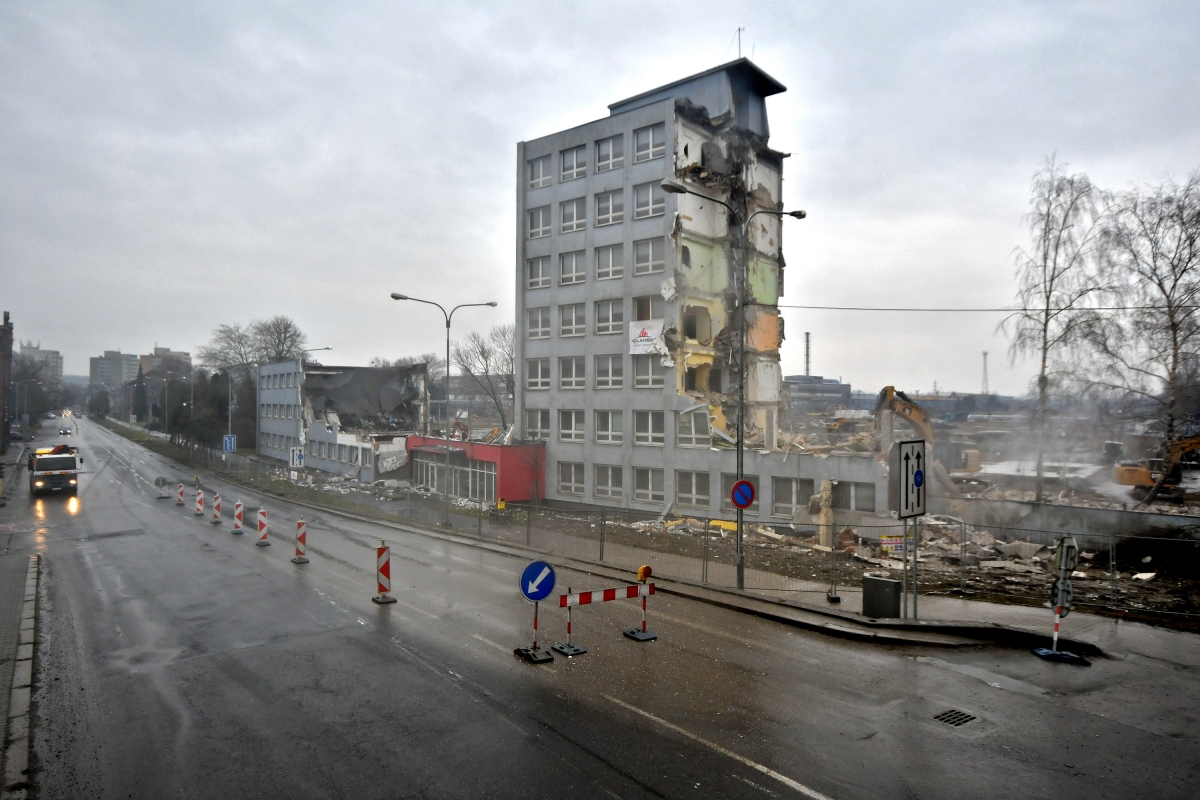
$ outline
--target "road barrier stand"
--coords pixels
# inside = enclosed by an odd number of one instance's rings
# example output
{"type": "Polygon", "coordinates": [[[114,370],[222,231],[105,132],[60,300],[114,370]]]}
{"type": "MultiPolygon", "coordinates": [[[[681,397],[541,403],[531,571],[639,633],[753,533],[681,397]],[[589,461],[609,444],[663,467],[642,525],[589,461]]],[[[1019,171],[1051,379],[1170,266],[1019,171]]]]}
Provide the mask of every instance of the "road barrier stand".
{"type": "MultiPolygon", "coordinates": [[[[587,653],[586,648],[580,647],[572,642],[572,604],[567,603],[567,639],[565,644],[552,644],[551,649],[560,653],[569,658],[587,653]]],[[[566,597],[571,597],[571,587],[568,587],[566,597]]]]}
{"type": "Polygon", "coordinates": [[[177,488],[176,503],[177,506],[184,506],[184,498],[185,488],[183,483],[179,483],[177,488]]]}
{"type": "Polygon", "coordinates": [[[220,524],[221,520],[221,496],[218,494],[214,494],[212,505],[212,516],[210,522],[214,525],[220,524]]]}
{"type": "Polygon", "coordinates": [[[552,655],[546,650],[539,649],[537,640],[538,634],[539,602],[535,601],[534,606],[533,631],[533,641],[531,647],[527,648],[518,648],[514,650],[514,654],[534,664],[550,662],[554,660],[552,655]]]}
{"type": "Polygon", "coordinates": [[[556,580],[556,573],[549,563],[540,560],[529,563],[522,572],[519,585],[522,596],[534,605],[533,634],[533,642],[531,647],[514,649],[514,655],[534,664],[551,662],[555,659],[551,653],[538,647],[538,625],[540,601],[549,597],[553,590],[556,580]]]}
{"type": "Polygon", "coordinates": [[[1058,650],[1060,622],[1071,610],[1073,601],[1073,590],[1070,580],[1071,572],[1076,568],[1078,561],[1079,549],[1074,537],[1066,536],[1059,541],[1056,551],[1056,558],[1059,575],[1051,590],[1051,604],[1055,609],[1054,618],[1052,648],[1034,648],[1033,653],[1041,659],[1089,667],[1091,663],[1082,657],[1070,652],[1058,650]]]}
{"type": "Polygon", "coordinates": [[[170,494],[167,488],[169,485],[169,481],[167,478],[160,476],[155,479],[154,484],[156,488],[156,499],[170,499],[170,494]]]}
{"type": "Polygon", "coordinates": [[[204,495],[203,490],[197,489],[195,497],[195,505],[194,514],[197,516],[204,516],[204,495]]]}
{"type": "Polygon", "coordinates": [[[647,630],[647,597],[654,593],[654,585],[645,583],[652,575],[651,566],[644,565],[638,569],[637,577],[640,584],[636,587],[641,598],[642,614],[641,630],[634,628],[623,631],[623,636],[639,642],[644,642],[656,640],[658,635],[647,630]]]}
{"type": "Polygon", "coordinates": [[[268,546],[271,544],[268,538],[268,529],[267,512],[265,508],[259,508],[257,514],[257,525],[260,536],[259,540],[255,542],[256,546],[268,546]]]}
{"type": "Polygon", "coordinates": [[[303,520],[297,520],[296,527],[295,555],[291,560],[293,563],[300,564],[310,563],[306,556],[306,522],[303,520]]]}
{"type": "Polygon", "coordinates": [[[378,594],[371,599],[374,603],[382,605],[397,602],[396,598],[390,596],[390,549],[382,540],[377,549],[377,582],[378,594]]]}
{"type": "Polygon", "coordinates": [[[234,535],[241,535],[244,533],[243,528],[243,519],[244,507],[242,501],[236,501],[234,506],[233,523],[233,527],[231,533],[234,535]]]}

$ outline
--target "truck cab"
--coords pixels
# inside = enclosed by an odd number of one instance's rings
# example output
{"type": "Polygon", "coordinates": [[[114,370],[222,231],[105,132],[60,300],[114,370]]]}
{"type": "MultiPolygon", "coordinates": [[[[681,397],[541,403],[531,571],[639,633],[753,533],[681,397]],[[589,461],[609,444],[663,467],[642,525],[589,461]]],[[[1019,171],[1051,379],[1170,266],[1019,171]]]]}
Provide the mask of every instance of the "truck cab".
{"type": "Polygon", "coordinates": [[[28,468],[30,492],[34,495],[51,492],[77,493],[79,476],[82,459],[77,448],[63,444],[48,448],[39,448],[29,456],[28,468]]]}

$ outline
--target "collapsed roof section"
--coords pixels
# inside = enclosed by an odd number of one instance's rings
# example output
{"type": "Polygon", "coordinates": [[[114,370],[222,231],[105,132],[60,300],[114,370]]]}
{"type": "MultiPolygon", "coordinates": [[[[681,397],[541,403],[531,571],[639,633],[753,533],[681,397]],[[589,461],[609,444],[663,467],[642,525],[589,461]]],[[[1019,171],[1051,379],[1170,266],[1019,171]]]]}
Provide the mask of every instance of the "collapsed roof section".
{"type": "Polygon", "coordinates": [[[428,412],[429,402],[427,364],[422,363],[407,366],[377,367],[347,367],[307,365],[303,389],[306,426],[321,419],[335,429],[363,434],[425,431],[428,426],[428,412]]]}

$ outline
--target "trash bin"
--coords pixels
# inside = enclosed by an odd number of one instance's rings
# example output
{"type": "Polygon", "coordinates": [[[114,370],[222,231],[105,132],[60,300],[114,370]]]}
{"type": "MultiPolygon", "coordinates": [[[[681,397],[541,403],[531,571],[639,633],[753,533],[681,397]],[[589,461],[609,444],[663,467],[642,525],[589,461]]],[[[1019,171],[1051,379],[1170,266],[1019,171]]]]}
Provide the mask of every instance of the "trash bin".
{"type": "Polygon", "coordinates": [[[871,576],[863,576],[863,616],[874,619],[885,618],[899,618],[901,603],[901,581],[871,576]]]}

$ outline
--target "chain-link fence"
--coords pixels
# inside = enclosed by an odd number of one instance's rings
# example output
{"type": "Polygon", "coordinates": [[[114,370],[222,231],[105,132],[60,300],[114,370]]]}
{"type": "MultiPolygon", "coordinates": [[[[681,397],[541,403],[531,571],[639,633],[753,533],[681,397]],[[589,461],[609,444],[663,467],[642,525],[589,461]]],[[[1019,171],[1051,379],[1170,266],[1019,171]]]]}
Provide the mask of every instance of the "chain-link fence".
{"type": "MultiPolygon", "coordinates": [[[[630,570],[649,563],[656,575],[721,587],[737,586],[736,524],[730,519],[688,515],[685,511],[658,515],[627,509],[568,509],[509,503],[505,508],[455,497],[450,503],[450,528],[458,533],[523,545],[544,553],[602,563],[630,570]]],[[[1200,631],[1200,528],[1183,528],[1123,537],[1073,532],[1082,554],[1072,576],[1076,607],[1200,631]]],[[[1065,533],[973,524],[946,517],[928,516],[912,521],[908,533],[916,548],[916,570],[920,595],[945,595],[1009,604],[1046,605],[1054,578],[1053,547],[1065,533]]],[[[864,574],[900,579],[905,576],[904,525],[880,520],[884,524],[835,526],[821,546],[818,525],[762,525],[748,522],[744,529],[744,587],[751,592],[796,598],[861,587],[864,574]]],[[[141,435],[140,441],[174,459],[267,494],[392,521],[440,527],[445,512],[443,497],[416,486],[365,484],[197,446],[185,447],[141,435]]],[[[120,433],[138,439],[139,434],[123,428],[120,433]]]]}

